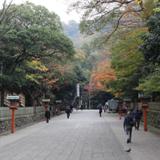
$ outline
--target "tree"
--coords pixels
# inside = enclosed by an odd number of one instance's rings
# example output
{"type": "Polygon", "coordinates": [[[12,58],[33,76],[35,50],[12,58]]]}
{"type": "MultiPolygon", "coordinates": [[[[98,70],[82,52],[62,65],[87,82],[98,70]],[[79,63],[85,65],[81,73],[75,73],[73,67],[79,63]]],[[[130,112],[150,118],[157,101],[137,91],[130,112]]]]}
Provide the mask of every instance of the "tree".
{"type": "Polygon", "coordinates": [[[143,37],[144,43],[141,47],[141,50],[143,53],[146,61],[154,63],[160,63],[160,42],[159,44],[160,38],[160,28],[157,26],[160,26],[160,12],[155,13],[153,16],[152,15],[149,19],[147,25],[149,32],[150,33],[148,33],[143,37]]]}
{"type": "Polygon", "coordinates": [[[160,93],[160,68],[159,66],[155,68],[153,73],[151,73],[146,77],[140,80],[139,87],[138,85],[137,89],[146,93],[152,94],[155,93],[160,93]]]}
{"type": "MultiPolygon", "coordinates": [[[[46,9],[45,8],[40,6],[36,6],[30,3],[26,3],[25,5],[23,4],[19,6],[13,6],[9,8],[16,8],[16,13],[15,11],[14,16],[10,22],[11,25],[12,23],[12,28],[0,39],[1,43],[1,49],[0,47],[1,54],[1,58],[3,59],[7,59],[6,64],[8,73],[12,72],[16,67],[18,65],[24,61],[24,60],[32,58],[39,58],[51,56],[57,57],[62,59],[62,55],[64,56],[68,56],[74,53],[72,46],[72,43],[64,36],[61,29],[61,25],[59,21],[59,19],[55,14],[51,13],[46,9]],[[9,69],[7,63],[7,61],[10,65],[9,69]]],[[[6,66],[4,66],[4,71],[6,67],[6,66]]]]}
{"type": "Polygon", "coordinates": [[[107,58],[106,58],[102,60],[97,63],[95,68],[92,70],[91,79],[91,83],[90,81],[93,90],[98,90],[107,91],[106,84],[116,79],[114,71],[111,67],[111,64],[107,58]]]}
{"type": "Polygon", "coordinates": [[[106,32],[110,34],[107,35],[107,39],[108,38],[116,31],[119,26],[119,25],[128,23],[130,23],[126,21],[132,21],[135,19],[136,21],[135,15],[137,18],[137,15],[140,16],[139,14],[142,10],[143,12],[143,3],[142,1],[138,1],[138,3],[134,0],[121,0],[117,1],[113,0],[91,0],[87,1],[77,1],[77,2],[73,4],[73,7],[80,10],[83,10],[84,12],[80,26],[81,30],[81,32],[84,32],[88,34],[92,34],[98,31],[106,32]],[[109,28],[107,27],[108,25],[109,27],[109,28]]]}
{"type": "Polygon", "coordinates": [[[144,61],[143,54],[139,51],[139,47],[143,42],[142,38],[141,40],[141,35],[142,35],[148,30],[145,28],[137,28],[137,29],[123,33],[123,36],[113,45],[111,59],[112,57],[112,67],[114,68],[116,75],[117,79],[109,84],[108,85],[109,90],[115,94],[121,96],[128,96],[130,95],[132,97],[136,96],[136,92],[138,92],[134,89],[138,86],[139,79],[141,78],[142,70],[142,66],[144,65],[144,61]]]}
{"type": "Polygon", "coordinates": [[[22,91],[25,87],[25,91],[30,90],[29,86],[33,87],[33,85],[38,88],[42,81],[45,77],[48,72],[49,71],[45,72],[40,69],[45,68],[50,71],[49,65],[47,64],[54,63],[63,63],[69,59],[74,55],[74,50],[72,42],[64,35],[59,18],[56,14],[49,12],[46,8],[41,6],[37,6],[28,2],[20,5],[12,5],[8,8],[8,12],[11,13],[12,18],[7,19],[7,21],[3,21],[0,25],[0,35],[2,35],[0,38],[0,60],[3,65],[3,73],[0,77],[2,90],[7,89],[17,91],[22,91]],[[5,34],[2,34],[4,30],[1,28],[5,28],[5,34]]]}
{"type": "Polygon", "coordinates": [[[2,9],[0,11],[0,24],[4,23],[5,22],[9,19],[11,18],[11,16],[12,12],[9,12],[9,9],[13,1],[14,0],[10,0],[9,4],[7,4],[7,0],[4,0],[2,4],[2,9]]]}
{"type": "MultiPolygon", "coordinates": [[[[151,77],[152,83],[153,85],[153,80],[157,79],[157,76],[153,75],[148,75],[148,73],[154,72],[155,68],[159,68],[154,64],[160,62],[159,57],[159,41],[158,34],[156,35],[159,31],[157,26],[160,26],[158,16],[156,17],[149,18],[153,13],[153,11],[157,11],[157,16],[160,12],[159,7],[155,8],[156,1],[152,0],[121,0],[117,1],[109,0],[95,0],[83,1],[78,1],[72,6],[79,10],[83,10],[82,20],[80,24],[81,33],[92,34],[99,32],[100,38],[96,39],[96,45],[100,41],[103,46],[109,45],[105,48],[112,46],[111,52],[112,62],[112,66],[116,73],[117,79],[109,83],[106,83],[106,87],[107,87],[109,91],[117,95],[121,95],[136,96],[137,92],[136,88],[139,84],[141,82],[139,87],[144,89],[143,87],[147,85],[146,81],[147,83],[151,77]],[[144,27],[149,17],[148,27],[150,32],[148,33],[147,27],[144,27]],[[106,43],[108,44],[104,43],[110,38],[112,38],[106,43]],[[140,38],[146,33],[143,39],[140,38]],[[115,33],[114,37],[110,37],[115,33]],[[155,27],[156,32],[153,31],[155,27]],[[145,85],[142,85],[144,81],[145,85]],[[140,46],[142,46],[140,51],[140,46]],[[144,54],[140,53],[143,52],[144,54]]],[[[96,79],[101,76],[94,76],[96,79]]],[[[97,74],[94,72],[95,75],[97,74]]]]}
{"type": "Polygon", "coordinates": [[[146,76],[142,77],[140,81],[139,86],[136,88],[139,90],[150,94],[159,93],[160,93],[159,83],[160,77],[160,43],[159,45],[160,37],[160,27],[159,29],[160,23],[160,16],[159,3],[155,9],[155,13],[149,18],[147,25],[148,29],[148,33],[146,33],[143,37],[144,42],[141,46],[141,50],[144,55],[147,68],[146,72],[146,76]]]}

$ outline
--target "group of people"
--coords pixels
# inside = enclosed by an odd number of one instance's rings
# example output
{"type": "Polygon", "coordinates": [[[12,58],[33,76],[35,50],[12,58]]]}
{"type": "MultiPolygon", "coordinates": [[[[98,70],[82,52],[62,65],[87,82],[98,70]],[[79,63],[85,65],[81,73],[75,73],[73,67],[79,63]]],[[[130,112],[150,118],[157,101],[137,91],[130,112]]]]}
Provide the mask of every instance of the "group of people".
{"type": "MultiPolygon", "coordinates": [[[[73,109],[73,105],[70,105],[66,107],[65,110],[68,120],[70,117],[71,112],[72,114],[73,109]]],[[[45,115],[46,123],[49,123],[50,117],[51,117],[50,112],[51,111],[47,108],[46,107],[45,115]]]]}
{"type": "MultiPolygon", "coordinates": [[[[134,126],[136,130],[139,130],[140,124],[140,122],[142,118],[142,114],[143,114],[141,109],[137,107],[134,107],[136,108],[129,111],[126,110],[128,109],[125,110],[126,116],[125,116],[123,125],[125,132],[127,136],[127,143],[131,143],[132,137],[132,131],[134,126]]],[[[102,103],[98,104],[97,109],[99,110],[99,114],[100,118],[102,116],[102,112],[104,108],[102,104],[100,104],[102,103]]]]}
{"type": "MultiPolygon", "coordinates": [[[[133,110],[128,111],[128,112],[125,117],[124,120],[123,126],[127,136],[128,136],[127,139],[127,143],[131,143],[132,135],[132,130],[134,126],[136,130],[139,130],[141,118],[142,118],[142,110],[137,107],[138,108],[136,108],[133,110]]],[[[72,105],[68,105],[65,110],[67,117],[68,120],[70,117],[71,112],[72,114],[73,107],[72,105]]],[[[100,118],[102,116],[102,112],[104,108],[102,104],[98,104],[97,109],[98,107],[99,113],[100,118]]],[[[50,111],[48,110],[46,110],[45,114],[46,122],[48,123],[50,119],[50,111]]]]}
{"type": "Polygon", "coordinates": [[[138,108],[135,109],[130,111],[128,111],[128,112],[124,119],[124,121],[123,126],[126,133],[128,137],[127,138],[127,143],[131,143],[132,135],[132,130],[134,126],[136,130],[139,130],[141,118],[142,118],[142,110],[138,108]]]}

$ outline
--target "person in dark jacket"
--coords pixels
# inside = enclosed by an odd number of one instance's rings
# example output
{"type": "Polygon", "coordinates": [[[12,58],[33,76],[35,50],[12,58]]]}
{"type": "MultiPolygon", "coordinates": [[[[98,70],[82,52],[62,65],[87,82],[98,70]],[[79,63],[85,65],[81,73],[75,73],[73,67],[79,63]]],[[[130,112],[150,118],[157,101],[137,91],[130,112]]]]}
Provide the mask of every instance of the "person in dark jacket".
{"type": "Polygon", "coordinates": [[[134,125],[134,120],[133,113],[130,111],[129,111],[124,120],[123,126],[126,133],[129,137],[127,139],[127,143],[131,143],[132,135],[132,129],[134,125]]]}
{"type": "Polygon", "coordinates": [[[45,113],[46,122],[49,123],[50,117],[50,111],[46,110],[45,113]]]}
{"type": "Polygon", "coordinates": [[[70,111],[72,114],[73,110],[73,104],[70,104],[70,111]]]}
{"type": "Polygon", "coordinates": [[[102,114],[102,110],[103,108],[102,104],[100,104],[96,107],[99,109],[99,115],[101,118],[102,114]]]}
{"type": "Polygon", "coordinates": [[[139,130],[140,122],[143,114],[141,109],[136,109],[135,114],[135,129],[139,130]]]}
{"type": "Polygon", "coordinates": [[[71,109],[68,105],[66,108],[66,111],[65,111],[67,115],[68,120],[69,119],[71,111],[71,109]]]}

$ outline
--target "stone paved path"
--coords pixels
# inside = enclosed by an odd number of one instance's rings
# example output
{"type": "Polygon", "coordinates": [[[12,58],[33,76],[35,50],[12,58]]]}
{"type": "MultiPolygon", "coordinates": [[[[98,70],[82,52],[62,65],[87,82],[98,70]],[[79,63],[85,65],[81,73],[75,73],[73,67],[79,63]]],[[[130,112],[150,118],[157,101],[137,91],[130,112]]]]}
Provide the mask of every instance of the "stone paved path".
{"type": "MultiPolygon", "coordinates": [[[[42,122],[36,124],[30,127],[17,131],[15,134],[3,136],[0,137],[0,160],[139,160],[135,155],[134,157],[134,152],[140,154],[139,152],[135,152],[137,147],[133,145],[133,151],[130,153],[126,153],[124,150],[124,141],[123,136],[122,121],[119,121],[118,118],[108,114],[103,115],[101,119],[98,115],[98,111],[74,111],[70,119],[66,119],[66,115],[62,115],[51,120],[49,124],[42,122]]],[[[144,147],[139,141],[139,148],[144,147]]],[[[144,159],[142,155],[141,156],[140,160],[144,159]]],[[[152,160],[159,160],[157,159],[149,159],[152,160]]]]}

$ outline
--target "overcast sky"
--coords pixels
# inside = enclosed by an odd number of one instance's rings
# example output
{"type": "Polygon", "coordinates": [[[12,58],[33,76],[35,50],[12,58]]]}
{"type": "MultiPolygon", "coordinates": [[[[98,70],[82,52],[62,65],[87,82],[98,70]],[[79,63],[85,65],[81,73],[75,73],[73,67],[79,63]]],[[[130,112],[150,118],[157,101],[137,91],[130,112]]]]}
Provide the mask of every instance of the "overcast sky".
{"type": "MultiPolygon", "coordinates": [[[[75,0],[28,0],[28,1],[36,4],[45,6],[47,8],[51,11],[53,11],[58,15],[60,16],[61,20],[62,21],[66,23],[71,20],[76,20],[74,21],[79,22],[80,18],[80,17],[75,11],[70,13],[71,14],[67,14],[67,11],[68,7],[71,3],[77,1],[75,0]]],[[[13,3],[19,4],[22,3],[23,3],[27,0],[13,0],[13,3]]],[[[0,0],[1,1],[3,0],[0,0]]],[[[9,0],[8,1],[9,3],[9,0]]]]}

